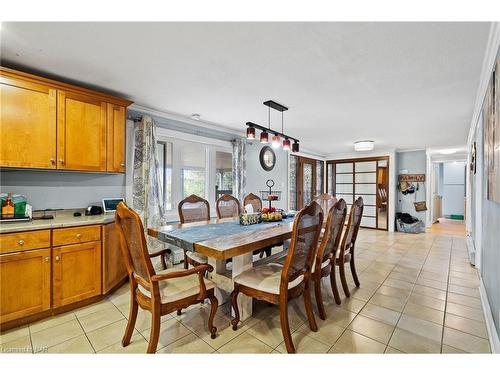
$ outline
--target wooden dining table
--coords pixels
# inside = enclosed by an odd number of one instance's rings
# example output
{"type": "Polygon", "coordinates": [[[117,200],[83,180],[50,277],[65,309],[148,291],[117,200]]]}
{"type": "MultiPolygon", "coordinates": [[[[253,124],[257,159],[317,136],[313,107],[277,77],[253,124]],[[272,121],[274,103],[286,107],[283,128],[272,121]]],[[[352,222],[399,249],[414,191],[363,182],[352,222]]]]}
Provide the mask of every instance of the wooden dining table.
{"type": "MultiPolygon", "coordinates": [[[[148,229],[148,234],[158,240],[181,248],[188,251],[195,251],[207,256],[208,262],[215,269],[208,276],[216,285],[216,295],[220,303],[227,301],[234,284],[234,278],[241,273],[253,267],[253,251],[278,245],[291,238],[294,219],[289,217],[279,222],[265,222],[246,226],[240,225],[238,218],[214,219],[192,223],[167,225],[148,229]],[[231,266],[227,267],[227,259],[232,259],[231,266]]],[[[249,318],[252,314],[252,298],[239,294],[238,303],[240,309],[241,321],[249,318]]]]}

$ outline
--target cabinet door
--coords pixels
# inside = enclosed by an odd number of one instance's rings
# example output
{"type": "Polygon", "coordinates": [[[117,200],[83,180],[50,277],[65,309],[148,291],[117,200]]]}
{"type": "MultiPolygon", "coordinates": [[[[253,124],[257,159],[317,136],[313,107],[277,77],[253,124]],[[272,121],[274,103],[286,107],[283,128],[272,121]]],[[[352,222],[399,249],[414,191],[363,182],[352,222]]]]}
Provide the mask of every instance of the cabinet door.
{"type": "Polygon", "coordinates": [[[0,166],[8,167],[56,169],[56,90],[47,86],[26,81],[5,77],[0,77],[0,111],[1,115],[0,128],[0,166]]]}
{"type": "Polygon", "coordinates": [[[125,112],[125,107],[108,103],[107,106],[107,172],[118,172],[122,173],[125,172],[125,143],[126,135],[125,112]]]}
{"type": "Polygon", "coordinates": [[[50,258],[50,249],[41,249],[8,254],[0,256],[0,323],[2,323],[37,313],[50,309],[50,299],[51,295],[50,276],[51,269],[50,258]]]}
{"type": "Polygon", "coordinates": [[[57,307],[73,303],[101,294],[101,241],[97,241],[80,244],[70,245],[53,248],[53,306],[57,307]]]}
{"type": "Polygon", "coordinates": [[[58,91],[58,169],[62,169],[86,171],[106,171],[106,102],[82,95],[62,91],[58,91]]]}
{"type": "Polygon", "coordinates": [[[103,270],[103,277],[102,284],[103,294],[107,293],[127,276],[127,272],[120,245],[119,233],[115,223],[111,223],[103,226],[103,260],[102,264],[103,270]]]}

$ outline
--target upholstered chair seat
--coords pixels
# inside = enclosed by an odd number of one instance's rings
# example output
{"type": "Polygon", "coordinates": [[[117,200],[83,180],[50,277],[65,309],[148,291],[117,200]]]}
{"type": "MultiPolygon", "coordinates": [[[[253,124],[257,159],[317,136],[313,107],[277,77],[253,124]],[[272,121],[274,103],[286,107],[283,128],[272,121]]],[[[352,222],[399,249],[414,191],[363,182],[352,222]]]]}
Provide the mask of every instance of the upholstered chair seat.
{"type": "Polygon", "coordinates": [[[198,252],[192,251],[188,251],[187,253],[186,251],[186,256],[191,260],[199,264],[206,264],[208,263],[208,259],[205,255],[198,252]]]}
{"type": "MultiPolygon", "coordinates": [[[[241,285],[249,287],[253,289],[275,294],[279,294],[279,291],[283,266],[280,264],[272,263],[256,267],[245,271],[234,278],[234,281],[241,285]]],[[[305,276],[301,275],[289,283],[288,284],[288,290],[300,284],[303,280],[305,276]]]]}
{"type": "MultiPolygon", "coordinates": [[[[198,274],[191,274],[191,275],[164,280],[159,281],[159,290],[162,304],[177,301],[189,297],[193,297],[200,294],[200,283],[198,274]]],[[[207,291],[215,288],[215,284],[211,281],[207,279],[204,279],[204,283],[207,291]]],[[[138,290],[144,295],[149,298],[151,298],[150,291],[138,284],[138,290]]],[[[179,271],[179,269],[172,268],[157,273],[157,276],[179,271]]]]}

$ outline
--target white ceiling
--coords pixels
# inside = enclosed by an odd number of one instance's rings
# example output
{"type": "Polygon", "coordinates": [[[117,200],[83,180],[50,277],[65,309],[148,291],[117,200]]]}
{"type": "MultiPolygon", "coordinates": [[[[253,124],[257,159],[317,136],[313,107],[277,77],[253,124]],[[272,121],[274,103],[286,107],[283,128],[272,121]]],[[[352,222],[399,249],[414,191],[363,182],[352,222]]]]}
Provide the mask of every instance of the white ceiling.
{"type": "MultiPolygon", "coordinates": [[[[376,149],[411,149],[465,145],[489,31],[490,23],[416,23],[3,23],[1,33],[1,55],[4,63],[17,65],[102,88],[121,94],[143,106],[188,115],[198,112],[204,120],[243,131],[247,121],[267,125],[267,111],[262,102],[271,98],[291,108],[285,115],[285,132],[300,139],[302,148],[324,154],[350,152],[355,140],[370,139],[376,141],[376,149]]],[[[281,127],[279,116],[273,116],[271,126],[281,127]]]]}

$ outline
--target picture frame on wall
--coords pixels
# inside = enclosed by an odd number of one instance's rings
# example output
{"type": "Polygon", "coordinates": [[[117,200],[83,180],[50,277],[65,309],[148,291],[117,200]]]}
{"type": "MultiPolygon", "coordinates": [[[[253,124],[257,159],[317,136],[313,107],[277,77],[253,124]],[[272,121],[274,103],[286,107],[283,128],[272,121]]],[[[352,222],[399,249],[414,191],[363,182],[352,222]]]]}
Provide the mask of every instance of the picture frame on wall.
{"type": "Polygon", "coordinates": [[[497,59],[487,91],[484,108],[483,107],[485,122],[484,140],[485,150],[485,164],[487,180],[487,199],[493,201],[500,203],[500,112],[499,96],[500,86],[499,78],[500,74],[498,69],[500,65],[500,59],[497,54],[497,59]]]}

